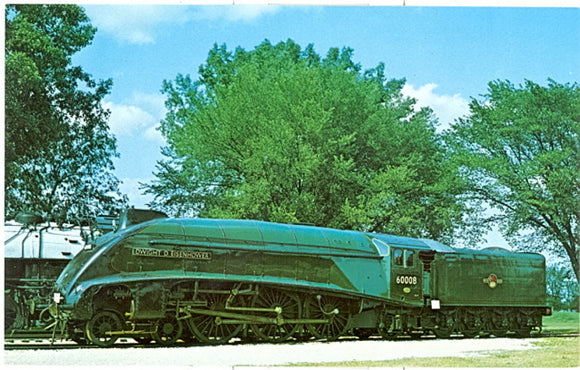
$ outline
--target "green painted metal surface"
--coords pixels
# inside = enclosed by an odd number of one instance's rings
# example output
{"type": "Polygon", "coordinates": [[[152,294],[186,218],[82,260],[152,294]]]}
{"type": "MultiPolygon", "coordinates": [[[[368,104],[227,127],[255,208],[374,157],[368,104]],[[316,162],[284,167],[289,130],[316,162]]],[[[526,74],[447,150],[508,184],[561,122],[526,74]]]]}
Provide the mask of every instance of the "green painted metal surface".
{"type": "Polygon", "coordinates": [[[63,272],[56,286],[67,296],[67,302],[73,304],[86,287],[107,282],[170,280],[215,280],[279,285],[298,290],[329,291],[411,307],[420,307],[428,303],[427,298],[440,300],[443,306],[543,306],[545,302],[545,263],[542,256],[534,254],[511,253],[501,250],[456,250],[435,241],[307,226],[269,223],[256,221],[199,219],[158,219],[120,231],[104,239],[93,250],[81,252],[63,272]]]}
{"type": "Polygon", "coordinates": [[[346,291],[356,294],[367,294],[388,298],[384,267],[380,262],[382,258],[367,237],[360,233],[310,227],[250,221],[224,220],[164,220],[144,227],[111,250],[111,266],[116,273],[125,274],[149,272],[155,275],[165,272],[174,271],[174,276],[207,279],[244,280],[250,282],[266,282],[282,285],[294,285],[346,291]]]}
{"type": "Polygon", "coordinates": [[[476,251],[472,250],[459,250],[455,253],[445,253],[437,254],[433,263],[433,278],[432,282],[433,298],[439,299],[442,305],[453,306],[538,306],[545,305],[545,258],[539,254],[523,253],[514,253],[494,248],[489,250],[476,251]]]}

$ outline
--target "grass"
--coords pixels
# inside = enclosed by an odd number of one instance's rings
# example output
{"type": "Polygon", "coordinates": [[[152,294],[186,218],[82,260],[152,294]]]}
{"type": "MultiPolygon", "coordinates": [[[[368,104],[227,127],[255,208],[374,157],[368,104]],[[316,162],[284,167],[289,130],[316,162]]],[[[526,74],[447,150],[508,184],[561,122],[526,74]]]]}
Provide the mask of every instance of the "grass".
{"type": "Polygon", "coordinates": [[[543,322],[544,327],[543,330],[544,334],[549,334],[553,333],[560,334],[565,334],[580,333],[580,314],[577,312],[555,312],[552,316],[544,317],[543,322]]]}
{"type": "Polygon", "coordinates": [[[522,351],[509,351],[482,353],[483,357],[469,357],[465,358],[455,357],[408,358],[404,359],[380,361],[357,361],[337,363],[308,364],[305,366],[355,367],[396,367],[400,368],[417,367],[426,367],[430,368],[437,367],[458,368],[471,367],[492,368],[505,367],[522,368],[526,367],[545,368],[564,368],[580,366],[580,337],[572,337],[556,338],[552,337],[537,340],[539,342],[534,342],[539,348],[522,351]]]}
{"type": "Polygon", "coordinates": [[[557,312],[552,316],[544,318],[544,336],[533,340],[534,349],[517,351],[481,352],[478,357],[470,357],[466,358],[452,357],[408,358],[395,360],[375,361],[358,361],[334,363],[312,364],[298,364],[302,366],[355,367],[397,367],[401,368],[416,367],[448,367],[457,368],[466,367],[489,368],[509,367],[516,368],[532,367],[537,368],[565,368],[580,367],[580,361],[580,314],[576,312],[557,312]]]}

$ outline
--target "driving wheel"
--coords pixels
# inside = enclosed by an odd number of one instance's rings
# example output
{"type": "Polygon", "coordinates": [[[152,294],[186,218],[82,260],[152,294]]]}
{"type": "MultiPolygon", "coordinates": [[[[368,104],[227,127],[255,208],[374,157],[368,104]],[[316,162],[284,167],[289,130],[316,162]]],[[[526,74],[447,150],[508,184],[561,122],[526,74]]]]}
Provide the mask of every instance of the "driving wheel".
{"type": "Polygon", "coordinates": [[[312,335],[319,339],[334,340],[345,333],[350,317],[347,302],[343,299],[337,297],[316,295],[307,297],[304,306],[304,316],[308,319],[321,319],[327,321],[323,323],[311,323],[307,324],[307,328],[312,335]]]}
{"type": "Polygon", "coordinates": [[[252,300],[252,308],[278,309],[281,313],[269,312],[265,315],[272,319],[272,323],[267,323],[251,324],[250,327],[253,333],[260,338],[269,342],[282,342],[291,338],[301,325],[294,323],[289,323],[277,322],[278,319],[284,320],[287,319],[300,319],[302,310],[300,300],[297,295],[279,290],[268,288],[263,288],[252,300]]]}
{"type": "MultiPolygon", "coordinates": [[[[226,302],[229,295],[221,294],[215,294],[206,293],[198,295],[198,300],[207,302],[205,309],[209,309],[216,314],[210,315],[196,314],[187,320],[187,322],[192,332],[198,340],[205,343],[216,344],[226,343],[240,332],[243,326],[241,323],[232,323],[227,319],[220,317],[219,312],[225,310],[226,302]]],[[[241,304],[241,301],[236,303],[241,304]]]]}

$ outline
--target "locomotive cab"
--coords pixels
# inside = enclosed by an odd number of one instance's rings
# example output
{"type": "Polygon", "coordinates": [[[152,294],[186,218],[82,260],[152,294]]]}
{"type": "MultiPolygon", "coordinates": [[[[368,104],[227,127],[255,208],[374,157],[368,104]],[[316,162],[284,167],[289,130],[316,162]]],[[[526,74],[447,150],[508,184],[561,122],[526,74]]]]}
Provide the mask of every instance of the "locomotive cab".
{"type": "Polygon", "coordinates": [[[422,265],[418,257],[419,254],[417,250],[409,248],[403,248],[397,247],[393,249],[391,264],[391,297],[402,302],[419,304],[423,302],[422,291],[422,265]]]}

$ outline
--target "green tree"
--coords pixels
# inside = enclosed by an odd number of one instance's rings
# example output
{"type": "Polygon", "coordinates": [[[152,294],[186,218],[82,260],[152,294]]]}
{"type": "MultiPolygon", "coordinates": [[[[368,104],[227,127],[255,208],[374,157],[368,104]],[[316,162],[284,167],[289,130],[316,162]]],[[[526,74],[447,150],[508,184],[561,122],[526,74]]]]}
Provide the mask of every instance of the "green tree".
{"type": "Polygon", "coordinates": [[[405,80],[385,80],[383,64],[364,72],[352,60],[353,50],[331,48],[325,58],[320,58],[311,44],[303,50],[291,40],[274,45],[266,40],[250,52],[239,47],[234,53],[216,45],[209,53],[206,64],[200,66],[200,80],[194,81],[188,76],[178,75],[175,81],[163,83],[168,112],[161,129],[169,144],[163,153],[170,158],[158,164],[157,180],[147,186],[147,192],[155,195],[153,206],[175,214],[192,214],[208,217],[247,218],[283,222],[305,222],[324,226],[450,239],[456,226],[460,223],[465,210],[453,190],[454,177],[443,168],[446,158],[434,127],[436,122],[429,109],[414,110],[415,101],[400,94],[405,80]]]}
{"type": "Polygon", "coordinates": [[[96,31],[81,7],[74,5],[6,5],[5,82],[5,160],[5,206],[6,217],[10,218],[22,211],[37,212],[47,219],[57,221],[68,221],[123,207],[124,198],[118,192],[118,181],[112,174],[112,157],[117,155],[115,138],[109,133],[107,121],[109,113],[102,107],[101,101],[111,88],[111,80],[95,81],[80,67],[71,65],[72,55],[91,43],[96,31]]]}
{"type": "Polygon", "coordinates": [[[546,280],[548,300],[547,304],[555,310],[578,310],[579,306],[579,284],[570,268],[567,268],[557,264],[547,266],[546,271],[546,280]]]}
{"type": "Polygon", "coordinates": [[[456,121],[447,134],[447,142],[454,156],[471,200],[487,203],[499,212],[491,218],[499,223],[500,229],[511,244],[524,250],[539,251],[550,251],[569,260],[577,278],[580,271],[578,262],[579,250],[578,222],[580,211],[579,197],[580,131],[580,90],[577,84],[560,84],[550,80],[546,87],[527,80],[523,86],[516,87],[508,81],[496,81],[489,83],[488,92],[480,102],[473,98],[470,104],[470,115],[456,121]]]}

